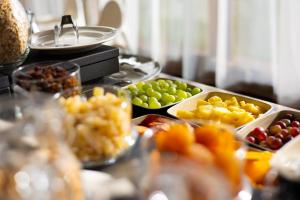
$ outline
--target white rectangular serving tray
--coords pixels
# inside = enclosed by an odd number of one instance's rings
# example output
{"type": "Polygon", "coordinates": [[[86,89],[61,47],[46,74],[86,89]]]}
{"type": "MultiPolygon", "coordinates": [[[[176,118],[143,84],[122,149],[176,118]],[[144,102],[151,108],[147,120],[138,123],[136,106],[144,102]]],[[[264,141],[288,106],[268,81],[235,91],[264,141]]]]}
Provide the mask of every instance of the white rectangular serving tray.
{"type": "MultiPolygon", "coordinates": [[[[214,91],[216,92],[207,92],[203,94],[199,94],[192,97],[172,107],[167,110],[168,114],[173,115],[171,116],[177,117],[177,111],[180,110],[184,110],[191,111],[195,109],[197,104],[197,101],[200,99],[206,100],[211,97],[216,95],[220,97],[224,100],[231,99],[229,98],[236,97],[238,101],[242,101],[242,100],[249,103],[252,103],[259,106],[263,109],[264,113],[260,116],[263,116],[272,110],[272,105],[266,102],[261,101],[257,99],[252,98],[241,95],[238,95],[226,92],[214,91]]],[[[237,129],[238,129],[244,126],[243,124],[243,126],[237,127],[237,129]]],[[[258,118],[254,120],[255,121],[261,117],[258,118]]]]}

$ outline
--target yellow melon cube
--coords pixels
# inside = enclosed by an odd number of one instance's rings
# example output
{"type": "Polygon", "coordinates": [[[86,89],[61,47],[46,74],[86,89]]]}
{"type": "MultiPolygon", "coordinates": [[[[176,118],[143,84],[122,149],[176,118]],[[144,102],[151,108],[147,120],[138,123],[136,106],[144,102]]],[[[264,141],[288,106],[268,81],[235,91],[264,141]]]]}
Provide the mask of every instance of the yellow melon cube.
{"type": "Polygon", "coordinates": [[[178,110],[176,115],[180,118],[189,119],[190,119],[194,118],[194,113],[191,111],[182,110],[178,110]]]}

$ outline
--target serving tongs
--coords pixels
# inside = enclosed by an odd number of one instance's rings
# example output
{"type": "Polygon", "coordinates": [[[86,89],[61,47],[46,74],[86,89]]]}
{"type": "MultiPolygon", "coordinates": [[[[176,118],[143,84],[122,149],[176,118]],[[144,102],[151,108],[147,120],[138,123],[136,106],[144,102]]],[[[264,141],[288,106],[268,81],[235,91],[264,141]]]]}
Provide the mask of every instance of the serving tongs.
{"type": "Polygon", "coordinates": [[[78,45],[79,41],[79,34],[78,27],[73,21],[71,15],[66,15],[62,16],[62,17],[60,26],[56,25],[54,27],[54,41],[55,47],[57,47],[61,46],[60,42],[59,42],[61,37],[63,36],[64,32],[64,26],[70,24],[73,32],[76,38],[76,42],[78,45]]]}

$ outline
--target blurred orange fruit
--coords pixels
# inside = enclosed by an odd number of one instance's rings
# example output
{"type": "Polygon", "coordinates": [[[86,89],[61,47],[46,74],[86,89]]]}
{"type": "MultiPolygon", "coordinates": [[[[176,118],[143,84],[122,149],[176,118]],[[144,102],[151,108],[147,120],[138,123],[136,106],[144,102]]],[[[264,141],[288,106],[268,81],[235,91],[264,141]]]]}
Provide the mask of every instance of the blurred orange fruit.
{"type": "Polygon", "coordinates": [[[181,153],[185,153],[195,141],[195,137],[192,131],[192,129],[190,125],[186,124],[172,124],[168,127],[167,131],[159,131],[155,136],[157,146],[158,150],[163,151],[167,151],[181,153]]]}
{"type": "Polygon", "coordinates": [[[255,186],[263,184],[265,176],[269,170],[270,168],[270,162],[269,162],[273,154],[269,152],[260,152],[249,151],[246,155],[245,171],[246,175],[250,178],[251,181],[254,185],[255,186]]]}

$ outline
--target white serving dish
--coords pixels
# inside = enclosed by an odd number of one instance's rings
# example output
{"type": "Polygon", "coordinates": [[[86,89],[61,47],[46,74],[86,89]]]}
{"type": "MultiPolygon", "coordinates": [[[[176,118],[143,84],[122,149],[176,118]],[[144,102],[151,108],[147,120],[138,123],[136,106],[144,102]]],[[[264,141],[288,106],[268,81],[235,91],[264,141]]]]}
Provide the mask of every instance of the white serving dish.
{"type": "Polygon", "coordinates": [[[78,27],[79,40],[77,44],[73,44],[76,39],[73,33],[73,28],[64,28],[64,40],[68,43],[60,46],[55,46],[54,41],[54,31],[52,30],[45,31],[36,33],[32,35],[31,43],[29,45],[31,49],[41,51],[46,51],[47,53],[58,54],[65,54],[69,52],[73,53],[86,51],[94,49],[102,45],[103,43],[114,39],[117,34],[117,29],[111,27],[99,26],[86,26],[82,27],[78,27]]]}
{"type": "MultiPolygon", "coordinates": [[[[289,110],[282,110],[272,113],[260,118],[259,120],[256,120],[250,123],[239,130],[237,132],[238,137],[245,140],[248,134],[252,131],[257,127],[261,127],[265,129],[269,128],[272,124],[282,118],[285,114],[289,113],[294,115],[295,117],[300,119],[300,113],[299,111],[289,110]]],[[[254,146],[265,150],[272,151],[272,150],[265,148],[258,146],[260,145],[252,144],[254,146]]],[[[284,145],[284,146],[285,147],[287,144],[284,145]]]]}
{"type": "MultiPolygon", "coordinates": [[[[195,109],[197,104],[197,101],[200,99],[206,100],[210,98],[211,97],[216,95],[220,97],[224,100],[229,99],[232,97],[236,97],[238,101],[242,101],[242,100],[248,103],[252,103],[261,107],[264,111],[262,115],[263,116],[270,112],[272,108],[272,105],[256,99],[240,95],[238,95],[230,93],[218,91],[214,91],[214,92],[201,93],[189,98],[178,104],[172,107],[167,110],[168,114],[173,115],[171,116],[177,117],[177,111],[180,110],[184,110],[191,111],[195,109]]],[[[244,126],[244,125],[236,128],[238,129],[244,126]]],[[[258,118],[254,120],[255,121],[261,117],[258,118]]]]}

